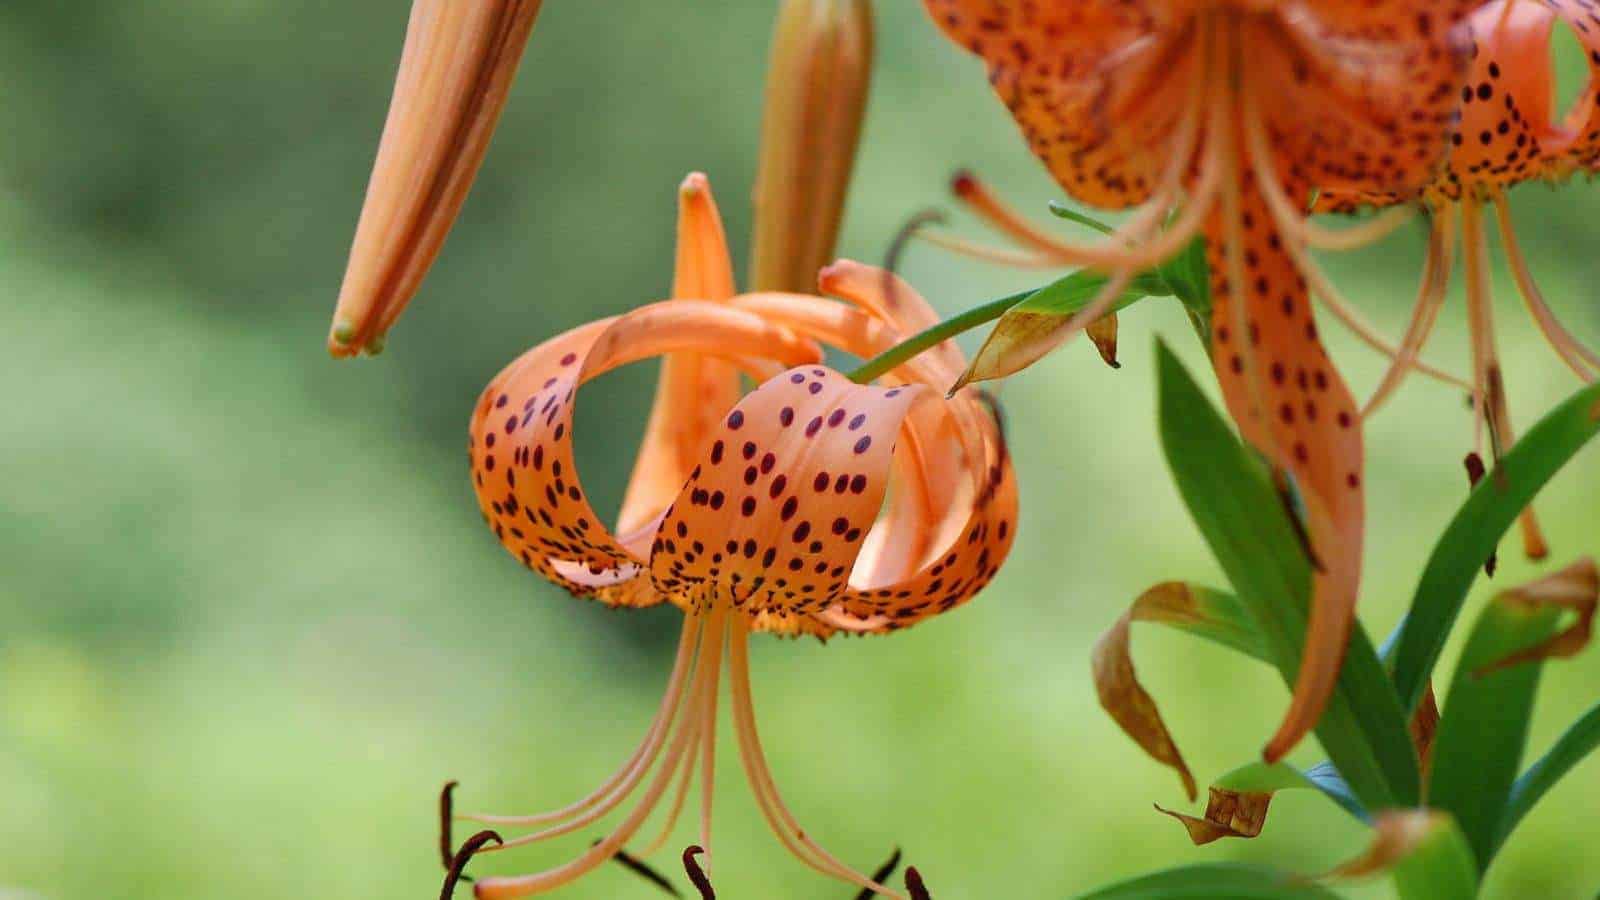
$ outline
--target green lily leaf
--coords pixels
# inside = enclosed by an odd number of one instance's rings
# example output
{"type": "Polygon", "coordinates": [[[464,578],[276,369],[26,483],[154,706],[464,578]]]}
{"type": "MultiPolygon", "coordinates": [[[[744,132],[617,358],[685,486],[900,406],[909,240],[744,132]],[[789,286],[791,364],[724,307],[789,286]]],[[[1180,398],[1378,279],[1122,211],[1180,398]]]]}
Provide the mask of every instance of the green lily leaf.
{"type": "MultiPolygon", "coordinates": [[[[1260,633],[1285,681],[1292,685],[1298,669],[1306,632],[1311,578],[1310,564],[1265,466],[1238,439],[1167,347],[1157,344],[1160,426],[1165,454],[1187,506],[1260,633]]],[[[1337,688],[1317,728],[1318,738],[1362,805],[1371,810],[1415,804],[1420,796],[1418,767],[1401,704],[1363,629],[1355,628],[1337,688]]]]}
{"type": "Polygon", "coordinates": [[[1486,869],[1497,845],[1513,781],[1520,768],[1542,666],[1541,653],[1566,633],[1559,629],[1564,611],[1577,610],[1582,628],[1591,620],[1600,589],[1600,574],[1591,560],[1585,560],[1543,579],[1502,593],[1481,613],[1473,629],[1452,682],[1435,742],[1432,771],[1427,794],[1430,805],[1453,813],[1474,852],[1480,869],[1486,869]]]}
{"type": "Polygon", "coordinates": [[[1521,821],[1554,785],[1588,755],[1600,747],[1600,704],[1589,710],[1561,736],[1548,752],[1525,772],[1512,786],[1501,820],[1500,827],[1491,846],[1491,854],[1497,851],[1521,821]]]}
{"type": "Polygon", "coordinates": [[[1079,900],[1217,900],[1222,897],[1240,900],[1337,900],[1338,895],[1319,885],[1300,877],[1262,867],[1239,864],[1202,864],[1175,868],[1143,876],[1083,895],[1079,900]]]}
{"type": "Polygon", "coordinates": [[[1421,699],[1440,652],[1478,573],[1506,531],[1552,476],[1600,431],[1600,383],[1579,391],[1534,426],[1478,484],[1437,543],[1417,587],[1412,604],[1396,642],[1392,665],[1395,687],[1407,709],[1415,708],[1421,699]]]}

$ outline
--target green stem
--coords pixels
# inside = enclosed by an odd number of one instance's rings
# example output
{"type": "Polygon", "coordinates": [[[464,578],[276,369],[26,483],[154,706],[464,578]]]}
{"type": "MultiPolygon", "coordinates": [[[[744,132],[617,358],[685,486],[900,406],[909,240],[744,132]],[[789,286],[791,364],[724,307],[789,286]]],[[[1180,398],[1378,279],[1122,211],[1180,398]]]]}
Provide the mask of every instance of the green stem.
{"type": "Polygon", "coordinates": [[[1038,289],[1031,289],[986,303],[938,323],[868,360],[849,375],[850,379],[859,384],[868,383],[943,341],[997,319],[1012,307],[1036,293],[1038,289]]]}

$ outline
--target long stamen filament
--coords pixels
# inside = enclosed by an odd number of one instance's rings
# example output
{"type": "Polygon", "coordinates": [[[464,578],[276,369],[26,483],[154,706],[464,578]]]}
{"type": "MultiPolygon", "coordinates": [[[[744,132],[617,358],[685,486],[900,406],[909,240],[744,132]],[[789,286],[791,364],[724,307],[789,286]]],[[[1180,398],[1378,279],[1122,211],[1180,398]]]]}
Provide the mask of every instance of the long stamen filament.
{"type": "Polygon", "coordinates": [[[1501,235],[1501,242],[1520,293],[1540,330],[1561,358],[1578,377],[1587,382],[1594,381],[1596,376],[1588,367],[1600,370],[1600,356],[1587,348],[1565,328],[1547,304],[1533,277],[1516,237],[1508,203],[1503,193],[1497,191],[1493,199],[1501,235]]]}
{"type": "MultiPolygon", "coordinates": [[[[1271,146],[1258,108],[1253,99],[1246,104],[1243,119],[1243,131],[1248,144],[1261,193],[1281,231],[1285,233],[1284,247],[1320,302],[1362,340],[1375,350],[1393,360],[1399,358],[1399,350],[1384,338],[1342,295],[1307,251],[1303,242],[1294,238],[1303,220],[1271,169],[1271,146]]],[[[1473,387],[1465,379],[1435,368],[1418,360],[1413,363],[1417,371],[1467,390],[1473,387]]]]}
{"type": "Polygon", "coordinates": [[[755,721],[749,678],[748,651],[748,624],[736,617],[729,631],[729,649],[728,658],[730,699],[742,762],[761,810],[781,842],[804,863],[820,872],[854,884],[895,900],[905,900],[904,896],[876,882],[846,865],[815,843],[797,823],[780,796],[766,763],[755,721]]]}
{"type": "Polygon", "coordinates": [[[1411,220],[1416,212],[1414,207],[1407,205],[1389,209],[1370,219],[1349,227],[1337,230],[1329,229],[1305,219],[1299,220],[1292,230],[1300,242],[1317,249],[1333,251],[1348,251],[1362,248],[1381,240],[1411,220]]]}
{"type": "Polygon", "coordinates": [[[1062,262],[1055,257],[1036,253],[988,246],[945,232],[925,229],[916,233],[915,238],[950,252],[983,262],[1010,268],[1028,269],[1059,268],[1062,262]]]}
{"type": "Polygon", "coordinates": [[[1458,212],[1456,205],[1451,202],[1436,211],[1420,286],[1411,321],[1403,338],[1399,353],[1368,401],[1362,413],[1364,418],[1371,417],[1401,385],[1431,335],[1446,297],[1455,258],[1458,212]]]}
{"type": "Polygon", "coordinates": [[[641,743],[621,767],[588,795],[565,807],[540,814],[519,816],[472,813],[458,813],[454,818],[464,821],[513,827],[530,827],[564,820],[590,809],[610,797],[617,788],[631,777],[636,783],[643,758],[654,754],[659,749],[678,707],[704,622],[690,619],[683,627],[670,676],[655,718],[641,743]]]}
{"type": "MultiPolygon", "coordinates": [[[[521,876],[481,879],[476,886],[477,900],[504,900],[552,890],[568,883],[604,863],[629,841],[652,812],[671,783],[685,757],[691,755],[693,742],[703,724],[693,715],[678,718],[671,745],[667,750],[661,766],[632,812],[608,835],[580,856],[560,866],[540,872],[521,876]]],[[[709,682],[713,685],[720,675],[717,665],[707,666],[707,657],[715,652],[710,647],[720,647],[719,635],[725,626],[726,610],[719,605],[715,605],[704,617],[706,637],[701,640],[690,691],[690,710],[703,709],[709,682]]]]}
{"type": "MultiPolygon", "coordinates": [[[[1503,376],[1497,353],[1491,303],[1486,232],[1481,208],[1477,203],[1469,202],[1463,206],[1463,222],[1466,263],[1466,286],[1475,380],[1479,402],[1475,403],[1475,445],[1481,454],[1483,433],[1487,430],[1494,459],[1498,460],[1515,440],[1504,389],[1503,376]]],[[[1520,521],[1525,556],[1531,559],[1543,559],[1548,553],[1548,547],[1531,505],[1523,510],[1520,521]]]]}

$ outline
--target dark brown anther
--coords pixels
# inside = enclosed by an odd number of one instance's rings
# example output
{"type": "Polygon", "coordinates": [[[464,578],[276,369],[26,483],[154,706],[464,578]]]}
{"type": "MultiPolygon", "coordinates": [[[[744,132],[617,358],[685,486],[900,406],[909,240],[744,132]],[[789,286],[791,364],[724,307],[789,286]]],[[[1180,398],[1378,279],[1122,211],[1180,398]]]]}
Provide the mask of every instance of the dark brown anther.
{"type": "MultiPolygon", "coordinates": [[[[900,848],[896,847],[887,861],[873,873],[871,880],[879,884],[885,884],[897,868],[901,860],[902,856],[900,848]]],[[[871,888],[865,888],[857,894],[855,900],[873,900],[876,894],[871,888]]]]}
{"type": "Polygon", "coordinates": [[[907,868],[905,875],[905,882],[908,894],[911,900],[931,900],[931,896],[917,868],[913,866],[907,868]]]}
{"type": "Polygon", "coordinates": [[[682,852],[682,861],[686,874],[693,885],[701,895],[702,900],[715,900],[716,894],[708,878],[697,862],[696,857],[706,851],[699,845],[690,845],[682,852]]]}
{"type": "MultiPolygon", "coordinates": [[[[1469,480],[1469,485],[1474,488],[1479,484],[1486,474],[1485,462],[1477,452],[1470,452],[1465,457],[1464,464],[1469,480]]],[[[1491,553],[1485,563],[1484,569],[1487,577],[1493,577],[1497,569],[1497,553],[1491,553]]]]}
{"type": "Polygon", "coordinates": [[[443,868],[448,871],[452,864],[454,856],[452,831],[453,815],[453,791],[458,785],[458,781],[452,779],[443,785],[439,798],[439,847],[443,868]]]}
{"type": "MultiPolygon", "coordinates": [[[[638,875],[642,878],[674,897],[681,897],[680,892],[668,879],[646,863],[623,850],[619,849],[612,857],[614,861],[638,875]]],[[[590,846],[598,845],[602,841],[598,838],[590,846]]]]}
{"type": "Polygon", "coordinates": [[[504,841],[497,832],[490,830],[483,830],[469,837],[455,854],[448,868],[440,894],[440,900],[451,900],[458,881],[465,880],[471,881],[464,874],[464,869],[474,855],[486,844],[491,841],[499,845],[504,841]]]}

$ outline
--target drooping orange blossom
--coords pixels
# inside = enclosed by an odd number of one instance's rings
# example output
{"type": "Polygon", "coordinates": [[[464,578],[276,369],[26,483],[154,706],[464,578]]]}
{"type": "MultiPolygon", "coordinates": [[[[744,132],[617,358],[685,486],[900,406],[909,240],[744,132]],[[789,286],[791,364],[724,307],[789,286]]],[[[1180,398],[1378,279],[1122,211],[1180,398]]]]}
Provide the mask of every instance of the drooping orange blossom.
{"type": "Polygon", "coordinates": [[[901,896],[842,863],[800,828],[778,794],[757,735],[748,674],[748,638],[752,631],[814,635],[883,633],[906,627],[965,603],[994,576],[1015,538],[1017,490],[998,419],[975,388],[938,400],[966,363],[960,350],[948,341],[903,364],[874,385],[857,385],[821,364],[819,341],[868,358],[937,320],[931,308],[907,285],[880,270],[842,261],[822,271],[821,290],[846,302],[781,292],[736,295],[720,219],[704,176],[690,175],[680,190],[679,240],[673,298],[579,327],[531,349],[494,378],[475,407],[468,449],[482,513],[506,548],[527,566],[577,595],[628,608],[672,603],[685,613],[677,654],[657,716],[634,754],[592,794],[564,808],[533,816],[460,816],[496,826],[546,826],[484,853],[507,849],[582,829],[642,790],[640,800],[608,836],[566,864],[537,874],[478,880],[478,898],[520,897],[557,888],[601,864],[629,843],[678,777],[662,830],[643,852],[664,842],[687,795],[697,762],[702,769],[701,842],[709,848],[718,689],[724,651],[739,754],[760,809],[783,844],[809,867],[889,897],[901,896]],[[603,526],[580,486],[571,434],[576,389],[618,366],[655,355],[667,357],[644,442],[613,533],[603,526]],[[741,372],[761,385],[741,399],[741,372]]]}
{"type": "MultiPolygon", "coordinates": [[[[1593,170],[1600,147],[1600,77],[1600,14],[1592,4],[1568,0],[1496,0],[1479,8],[1469,20],[1473,39],[1471,72],[1461,91],[1462,120],[1446,164],[1418,199],[1431,215],[1431,234],[1416,304],[1398,356],[1365,406],[1364,416],[1376,412],[1416,365],[1446,299],[1459,241],[1464,250],[1466,292],[1473,364],[1475,454],[1482,454],[1485,434],[1495,459],[1515,440],[1494,333],[1484,206],[1494,206],[1506,257],[1529,313],[1560,359],[1583,381],[1592,381],[1600,371],[1600,355],[1582,344],[1558,319],[1541,294],[1514,231],[1507,191],[1531,180],[1560,181],[1581,167],[1593,170]],[[1591,75],[1570,108],[1558,116],[1553,107],[1552,30],[1565,21],[1586,51],[1591,75]]],[[[1388,205],[1411,202],[1410,198],[1371,192],[1335,192],[1319,197],[1321,208],[1337,210],[1357,205],[1388,205]]],[[[1544,557],[1548,550],[1530,508],[1522,519],[1524,550],[1532,559],[1544,557]]]]}
{"type": "Polygon", "coordinates": [[[1429,182],[1447,146],[1469,50],[1460,24],[1470,0],[927,0],[927,10],[949,37],[985,61],[993,87],[1062,188],[1081,202],[1104,208],[1141,207],[1112,236],[1094,245],[1072,245],[999,215],[996,223],[1024,240],[1037,257],[1094,268],[1110,276],[1103,292],[1037,352],[1020,354],[1018,369],[1105,313],[1135,275],[1179,251],[1197,234],[1206,238],[1213,300],[1212,355],[1228,407],[1244,434],[1297,488],[1316,565],[1307,642],[1290,707],[1263,755],[1279,759],[1315,724],[1333,689],[1354,619],[1364,526],[1362,426],[1354,399],[1320,344],[1310,302],[1313,291],[1326,303],[1343,305],[1307,249],[1356,247],[1393,228],[1397,215],[1334,233],[1306,221],[1302,211],[1312,189],[1355,188],[1410,195],[1429,182]]]}

